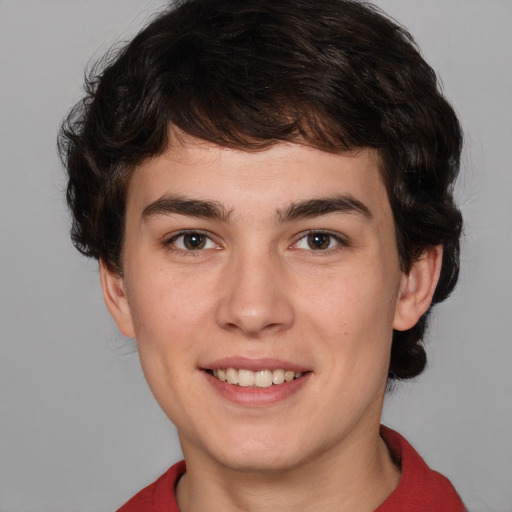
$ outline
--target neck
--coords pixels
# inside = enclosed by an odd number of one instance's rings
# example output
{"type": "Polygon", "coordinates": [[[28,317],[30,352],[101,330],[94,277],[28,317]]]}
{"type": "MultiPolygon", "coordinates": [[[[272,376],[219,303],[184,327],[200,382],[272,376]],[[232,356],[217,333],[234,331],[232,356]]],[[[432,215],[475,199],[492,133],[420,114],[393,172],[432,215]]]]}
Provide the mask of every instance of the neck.
{"type": "Polygon", "coordinates": [[[399,483],[400,471],[393,463],[385,444],[379,436],[377,427],[370,437],[356,432],[340,446],[334,447],[293,467],[273,472],[243,472],[222,466],[191,447],[183,448],[187,462],[187,472],[178,483],[177,498],[181,512],[220,510],[227,512],[243,511],[258,512],[289,512],[299,510],[306,512],[321,510],[325,512],[372,512],[389,496],[399,483]]]}

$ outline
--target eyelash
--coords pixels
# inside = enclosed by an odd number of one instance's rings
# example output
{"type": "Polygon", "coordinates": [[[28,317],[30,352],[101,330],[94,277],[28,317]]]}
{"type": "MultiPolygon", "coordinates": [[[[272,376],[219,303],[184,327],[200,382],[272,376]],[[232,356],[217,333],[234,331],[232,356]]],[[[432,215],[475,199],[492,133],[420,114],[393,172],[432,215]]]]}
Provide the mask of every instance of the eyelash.
{"type": "Polygon", "coordinates": [[[335,234],[331,232],[323,230],[314,230],[301,234],[300,238],[294,243],[292,247],[301,250],[305,250],[306,252],[317,253],[314,255],[321,255],[330,254],[339,250],[344,247],[348,247],[349,245],[348,241],[340,236],[339,234],[335,234]],[[333,247],[328,247],[324,249],[314,249],[310,247],[309,249],[301,249],[298,245],[301,241],[306,240],[306,244],[308,238],[316,235],[328,237],[330,246],[333,241],[337,244],[333,247]]]}
{"type": "MultiPolygon", "coordinates": [[[[200,230],[186,230],[178,233],[163,242],[163,245],[171,251],[189,256],[196,256],[205,250],[218,249],[221,247],[207,233],[200,230]],[[183,239],[188,235],[196,235],[203,239],[203,246],[195,249],[188,249],[184,247],[179,247],[175,244],[179,239],[183,239]],[[215,247],[205,247],[205,245],[211,244],[215,247]]],[[[317,253],[317,255],[328,254],[339,250],[344,247],[348,247],[349,243],[343,238],[336,234],[323,230],[313,230],[301,234],[297,241],[292,244],[291,248],[313,253],[317,253]],[[328,238],[328,247],[324,249],[320,248],[314,249],[310,247],[309,249],[297,247],[300,242],[314,236],[324,236],[328,238]],[[329,247],[334,240],[335,247],[329,247]]],[[[184,245],[184,240],[181,244],[184,245]]]]}
{"type": "MultiPolygon", "coordinates": [[[[196,256],[205,249],[204,247],[197,249],[191,249],[183,248],[176,246],[176,242],[181,238],[182,239],[188,235],[196,235],[204,240],[205,240],[204,244],[213,244],[215,247],[205,247],[208,249],[219,248],[219,245],[214,242],[211,236],[204,232],[200,230],[186,230],[180,232],[172,236],[169,240],[164,241],[163,245],[170,250],[177,253],[187,255],[196,256]]],[[[182,240],[182,246],[184,243],[182,240]]]]}

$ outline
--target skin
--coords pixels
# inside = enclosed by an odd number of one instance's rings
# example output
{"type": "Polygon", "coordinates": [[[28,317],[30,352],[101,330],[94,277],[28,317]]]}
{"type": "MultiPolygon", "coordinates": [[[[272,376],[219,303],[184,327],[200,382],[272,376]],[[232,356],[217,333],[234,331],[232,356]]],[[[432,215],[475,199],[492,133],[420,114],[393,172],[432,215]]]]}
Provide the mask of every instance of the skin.
{"type": "Polygon", "coordinates": [[[278,510],[373,511],[398,485],[400,474],[378,433],[386,385],[393,329],[410,329],[429,306],[439,274],[442,251],[438,246],[427,250],[406,275],[400,271],[393,217],[375,153],[367,149],[345,154],[332,154],[299,144],[281,143],[261,152],[247,152],[219,147],[203,141],[187,138],[135,169],[128,188],[122,277],[101,264],[101,278],[107,306],[124,335],[137,338],[142,367],[149,385],[159,404],[177,427],[188,470],[176,489],[180,510],[278,510]],[[303,385],[291,395],[270,404],[238,404],[219,394],[204,371],[221,358],[278,359],[308,371],[303,385]],[[291,214],[291,204],[335,197],[359,205],[328,213],[291,214]],[[196,209],[186,214],[175,212],[176,198],[212,202],[220,211],[217,216],[196,209]],[[188,250],[182,230],[198,232],[201,249],[188,250]],[[308,234],[322,232],[327,245],[317,248],[308,234]]]}

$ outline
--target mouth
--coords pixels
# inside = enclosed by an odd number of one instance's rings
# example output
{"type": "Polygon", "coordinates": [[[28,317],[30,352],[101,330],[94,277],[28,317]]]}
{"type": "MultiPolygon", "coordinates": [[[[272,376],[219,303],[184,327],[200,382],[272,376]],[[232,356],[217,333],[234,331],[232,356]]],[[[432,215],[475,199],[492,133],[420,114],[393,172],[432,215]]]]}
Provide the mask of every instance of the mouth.
{"type": "Polygon", "coordinates": [[[299,379],[304,376],[306,372],[281,369],[265,369],[254,371],[247,369],[226,368],[222,369],[207,369],[206,372],[221,382],[226,382],[232,385],[241,387],[268,388],[278,386],[299,379]]]}
{"type": "Polygon", "coordinates": [[[300,393],[307,385],[314,373],[313,369],[288,361],[266,358],[229,357],[207,363],[201,369],[207,380],[218,395],[224,399],[239,406],[258,409],[272,406],[287,400],[300,393]]]}

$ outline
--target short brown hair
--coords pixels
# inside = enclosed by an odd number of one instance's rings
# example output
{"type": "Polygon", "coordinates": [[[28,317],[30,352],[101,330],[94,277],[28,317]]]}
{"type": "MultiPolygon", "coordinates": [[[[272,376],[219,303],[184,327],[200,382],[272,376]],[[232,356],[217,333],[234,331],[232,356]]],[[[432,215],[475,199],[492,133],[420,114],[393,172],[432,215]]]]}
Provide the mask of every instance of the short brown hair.
{"type": "MultiPolygon", "coordinates": [[[[171,143],[169,126],[218,145],[251,151],[263,149],[281,141],[296,141],[334,153],[367,146],[377,150],[395,222],[398,248],[403,272],[407,272],[416,258],[429,246],[443,244],[443,266],[432,304],[443,301],[455,287],[459,269],[459,240],[462,228],[462,217],[453,200],[453,187],[458,173],[462,139],[461,129],[453,109],[441,93],[435,73],[423,59],[408,32],[369,3],[346,0],[187,0],[159,15],[128,44],[93,70],[86,83],[86,96],[72,111],[60,130],[59,147],[69,177],[67,200],[73,215],[72,240],[83,254],[104,260],[109,267],[121,273],[126,188],[133,168],[148,158],[159,155],[171,143]]],[[[394,333],[389,377],[406,379],[418,375],[425,368],[426,356],[421,342],[427,325],[428,311],[411,330],[394,333]]]]}

